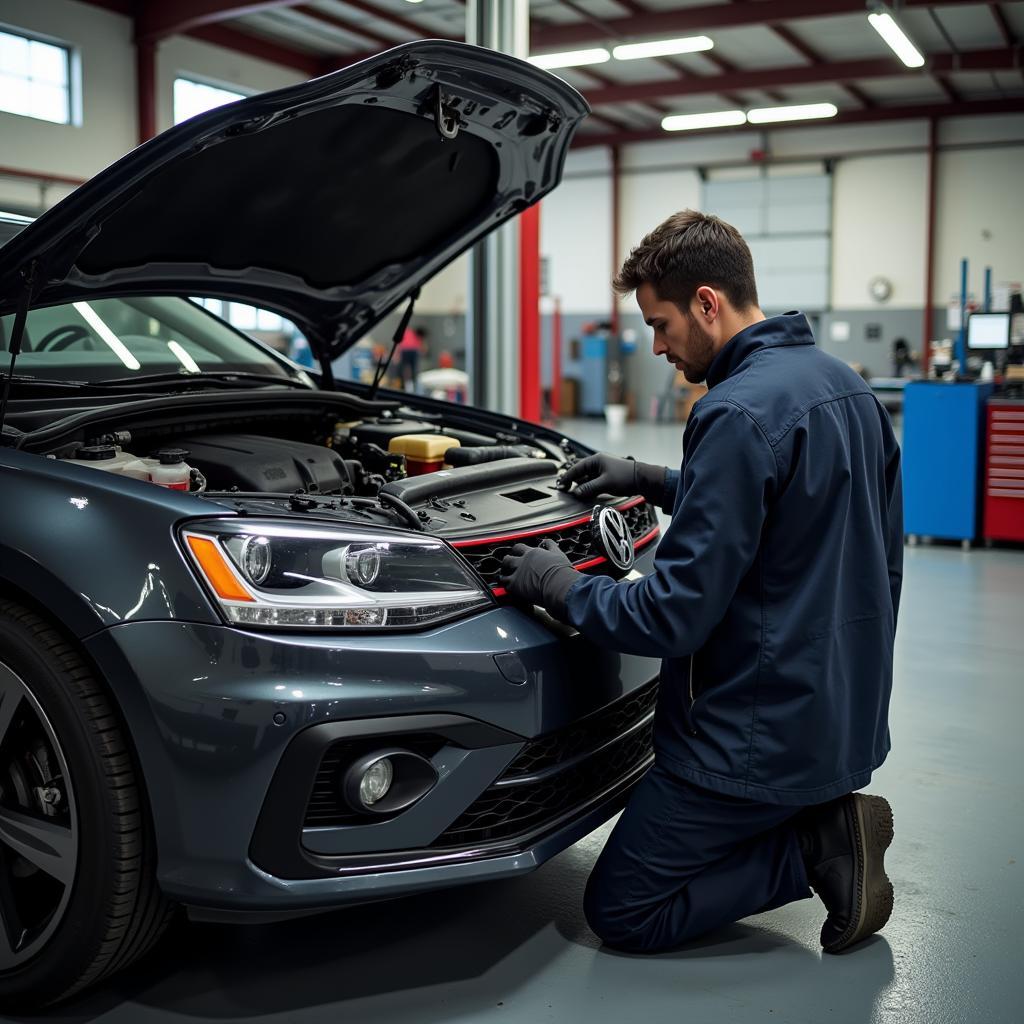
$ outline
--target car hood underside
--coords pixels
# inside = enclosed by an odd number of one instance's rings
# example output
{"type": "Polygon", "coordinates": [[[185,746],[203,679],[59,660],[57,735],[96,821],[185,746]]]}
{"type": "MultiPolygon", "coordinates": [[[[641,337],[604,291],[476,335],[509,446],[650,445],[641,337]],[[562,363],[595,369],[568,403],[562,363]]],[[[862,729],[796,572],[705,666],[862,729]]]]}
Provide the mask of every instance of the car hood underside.
{"type": "Polygon", "coordinates": [[[589,108],[570,86],[524,62],[493,51],[454,42],[424,41],[404,45],[324,77],[239,101],[188,120],[144,144],[90,180],[0,249],[0,314],[31,306],[116,295],[171,294],[232,299],[274,310],[294,320],[304,330],[322,362],[337,356],[458,254],[551,190],[558,182],[574,130],[589,108]]]}

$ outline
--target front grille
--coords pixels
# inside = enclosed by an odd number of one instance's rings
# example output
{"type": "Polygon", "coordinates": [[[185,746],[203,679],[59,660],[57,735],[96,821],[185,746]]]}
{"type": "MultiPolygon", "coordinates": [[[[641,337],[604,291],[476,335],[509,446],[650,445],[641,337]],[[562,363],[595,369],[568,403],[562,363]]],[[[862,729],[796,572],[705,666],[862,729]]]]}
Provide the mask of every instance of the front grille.
{"type": "MultiPolygon", "coordinates": [[[[561,550],[574,565],[602,557],[591,536],[589,520],[562,527],[530,534],[526,536],[476,542],[471,541],[455,543],[461,554],[468,559],[480,575],[489,586],[498,586],[502,559],[519,543],[534,546],[547,539],[554,539],[561,550]]],[[[635,543],[647,535],[657,526],[655,510],[645,500],[630,507],[620,509],[635,543]]]]}
{"type": "Polygon", "coordinates": [[[609,707],[561,731],[537,738],[527,744],[498,780],[431,844],[432,849],[473,845],[517,837],[546,827],[595,797],[645,764],[653,753],[653,710],[657,696],[657,680],[609,707]]]}

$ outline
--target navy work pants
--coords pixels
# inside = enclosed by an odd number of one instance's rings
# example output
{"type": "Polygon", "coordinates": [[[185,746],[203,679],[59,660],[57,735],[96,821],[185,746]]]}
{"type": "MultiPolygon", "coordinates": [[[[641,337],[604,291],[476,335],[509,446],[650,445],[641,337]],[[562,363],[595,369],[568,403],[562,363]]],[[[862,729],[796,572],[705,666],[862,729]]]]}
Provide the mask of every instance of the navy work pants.
{"type": "Polygon", "coordinates": [[[802,808],[753,802],[698,788],[655,764],[637,786],[596,863],[586,886],[584,909],[589,926],[608,945],[628,952],[651,953],[667,950],[722,925],[811,895],[791,818],[802,808]]]}

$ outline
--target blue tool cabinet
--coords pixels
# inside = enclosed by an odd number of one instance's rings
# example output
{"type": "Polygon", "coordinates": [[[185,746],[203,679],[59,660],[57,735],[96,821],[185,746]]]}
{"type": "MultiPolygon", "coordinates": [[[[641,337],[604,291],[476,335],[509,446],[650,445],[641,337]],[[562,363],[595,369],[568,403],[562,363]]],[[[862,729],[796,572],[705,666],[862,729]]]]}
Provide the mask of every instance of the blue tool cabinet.
{"type": "Polygon", "coordinates": [[[903,470],[905,533],[912,538],[920,536],[959,540],[968,545],[980,532],[980,500],[985,404],[993,390],[992,384],[912,381],[904,389],[903,470]]]}

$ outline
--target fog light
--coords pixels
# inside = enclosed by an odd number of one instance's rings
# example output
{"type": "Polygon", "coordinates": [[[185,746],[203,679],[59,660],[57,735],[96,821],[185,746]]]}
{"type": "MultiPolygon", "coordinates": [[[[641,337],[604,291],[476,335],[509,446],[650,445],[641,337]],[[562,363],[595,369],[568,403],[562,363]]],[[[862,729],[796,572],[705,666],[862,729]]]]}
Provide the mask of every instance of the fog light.
{"type": "Polygon", "coordinates": [[[438,781],[438,773],[429,759],[413,751],[390,747],[365,754],[351,763],[340,779],[340,789],[345,802],[352,810],[362,814],[377,816],[393,815],[404,810],[424,797],[438,781]]]}
{"type": "Polygon", "coordinates": [[[359,796],[362,803],[368,807],[376,803],[386,795],[390,789],[394,774],[391,760],[385,757],[369,766],[363,774],[359,786],[359,796]]]}

